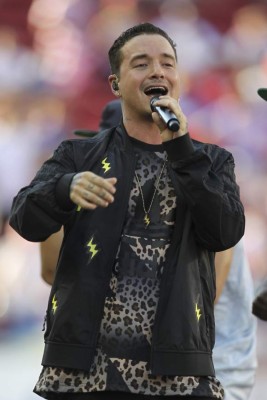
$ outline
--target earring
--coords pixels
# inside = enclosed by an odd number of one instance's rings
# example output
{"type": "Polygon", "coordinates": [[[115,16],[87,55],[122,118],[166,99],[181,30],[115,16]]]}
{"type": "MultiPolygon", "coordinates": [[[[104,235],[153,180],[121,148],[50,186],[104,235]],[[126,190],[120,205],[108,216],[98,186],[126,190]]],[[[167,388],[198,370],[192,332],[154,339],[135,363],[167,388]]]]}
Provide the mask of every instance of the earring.
{"type": "Polygon", "coordinates": [[[116,80],[112,82],[112,87],[114,91],[118,91],[119,89],[118,83],[117,80],[116,80]]]}

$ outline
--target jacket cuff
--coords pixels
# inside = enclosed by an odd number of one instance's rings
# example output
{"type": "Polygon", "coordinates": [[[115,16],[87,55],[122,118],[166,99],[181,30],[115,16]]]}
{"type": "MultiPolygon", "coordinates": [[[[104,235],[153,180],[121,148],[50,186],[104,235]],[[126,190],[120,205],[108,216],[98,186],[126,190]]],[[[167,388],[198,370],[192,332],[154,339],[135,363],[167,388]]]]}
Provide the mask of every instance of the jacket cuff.
{"type": "Polygon", "coordinates": [[[168,155],[168,159],[171,161],[177,161],[185,158],[190,155],[195,151],[193,145],[192,141],[189,135],[189,132],[184,135],[169,141],[164,142],[163,145],[168,155]]]}
{"type": "Polygon", "coordinates": [[[56,201],[61,208],[66,211],[69,211],[75,207],[75,204],[70,200],[69,193],[70,189],[70,185],[74,176],[77,173],[70,173],[62,176],[58,181],[56,185],[55,192],[56,201]]]}

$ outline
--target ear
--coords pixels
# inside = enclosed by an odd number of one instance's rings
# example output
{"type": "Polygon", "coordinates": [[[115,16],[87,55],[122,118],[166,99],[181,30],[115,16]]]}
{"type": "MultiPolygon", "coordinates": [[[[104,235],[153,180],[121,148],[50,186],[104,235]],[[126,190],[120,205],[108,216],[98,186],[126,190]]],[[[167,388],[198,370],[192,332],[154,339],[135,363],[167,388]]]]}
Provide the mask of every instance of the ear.
{"type": "Polygon", "coordinates": [[[114,94],[118,97],[120,97],[119,86],[118,82],[118,78],[115,74],[111,74],[113,75],[110,75],[108,79],[111,87],[111,89],[113,93],[114,94]]]}

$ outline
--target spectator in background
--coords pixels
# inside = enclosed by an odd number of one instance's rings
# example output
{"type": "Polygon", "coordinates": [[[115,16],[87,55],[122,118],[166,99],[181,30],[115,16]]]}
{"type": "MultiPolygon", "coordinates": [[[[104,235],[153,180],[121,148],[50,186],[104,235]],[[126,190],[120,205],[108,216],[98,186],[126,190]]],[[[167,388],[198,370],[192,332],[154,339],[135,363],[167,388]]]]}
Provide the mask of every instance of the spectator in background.
{"type": "MultiPolygon", "coordinates": [[[[61,229],[60,231],[52,235],[45,241],[41,242],[40,246],[41,262],[41,275],[43,280],[49,284],[52,285],[54,278],[55,271],[60,249],[62,243],[63,237],[63,230],[61,229]]],[[[121,105],[120,99],[111,101],[104,107],[99,125],[99,131],[111,128],[119,124],[122,118],[121,105]]],[[[82,130],[78,130],[73,133],[80,136],[91,137],[96,136],[97,132],[95,131],[82,130]]]]}
{"type": "MultiPolygon", "coordinates": [[[[259,288],[257,295],[253,302],[253,306],[252,311],[254,315],[262,320],[267,321],[267,277],[259,288]]],[[[262,88],[258,90],[258,94],[266,101],[267,101],[267,88],[262,88]]]]}
{"type": "Polygon", "coordinates": [[[222,383],[225,391],[225,400],[248,400],[255,382],[255,377],[257,365],[256,348],[256,319],[251,313],[251,305],[253,297],[254,287],[251,275],[250,267],[244,249],[243,239],[233,249],[227,250],[216,254],[215,262],[216,270],[216,281],[217,291],[215,308],[216,338],[214,350],[214,363],[217,376],[222,383]]]}

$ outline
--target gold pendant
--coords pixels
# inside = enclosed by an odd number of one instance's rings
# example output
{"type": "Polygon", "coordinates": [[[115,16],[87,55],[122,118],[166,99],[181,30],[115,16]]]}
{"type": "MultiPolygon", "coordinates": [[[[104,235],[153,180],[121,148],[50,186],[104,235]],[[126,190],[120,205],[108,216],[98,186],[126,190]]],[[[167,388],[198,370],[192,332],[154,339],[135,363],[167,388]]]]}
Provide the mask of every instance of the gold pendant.
{"type": "Polygon", "coordinates": [[[151,222],[149,217],[147,213],[146,212],[144,219],[144,221],[147,228],[150,223],[151,222]]]}

